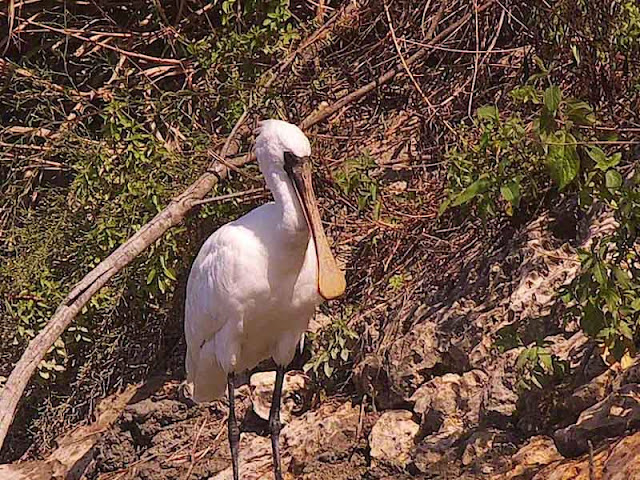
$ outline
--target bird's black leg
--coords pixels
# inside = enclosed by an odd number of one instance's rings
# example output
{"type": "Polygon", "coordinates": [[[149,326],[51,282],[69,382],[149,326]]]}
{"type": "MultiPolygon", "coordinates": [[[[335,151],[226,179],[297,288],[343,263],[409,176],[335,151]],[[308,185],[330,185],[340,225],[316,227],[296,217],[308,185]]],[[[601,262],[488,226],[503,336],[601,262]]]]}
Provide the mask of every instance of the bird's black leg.
{"type": "Polygon", "coordinates": [[[275,480],[282,480],[281,460],[279,448],[279,436],[281,428],[280,417],[280,407],[282,390],[285,371],[284,367],[278,366],[276,372],[276,377],[272,401],[270,412],[269,423],[271,434],[272,449],[275,480]]]}
{"type": "Polygon", "coordinates": [[[233,373],[229,373],[228,378],[229,415],[228,416],[228,435],[232,459],[233,475],[233,480],[239,480],[239,467],[238,452],[240,433],[237,423],[235,413],[235,408],[234,383],[235,377],[233,373]]]}

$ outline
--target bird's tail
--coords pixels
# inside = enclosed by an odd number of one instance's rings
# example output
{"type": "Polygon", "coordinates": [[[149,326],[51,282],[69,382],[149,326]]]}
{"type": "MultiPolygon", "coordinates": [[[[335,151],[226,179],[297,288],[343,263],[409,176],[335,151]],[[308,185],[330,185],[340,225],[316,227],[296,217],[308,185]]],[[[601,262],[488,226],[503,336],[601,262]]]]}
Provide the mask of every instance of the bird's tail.
{"type": "Polygon", "coordinates": [[[192,400],[196,402],[210,402],[224,395],[227,379],[227,375],[215,358],[212,358],[202,354],[202,349],[198,352],[187,352],[186,360],[187,382],[192,400]],[[191,353],[200,354],[198,359],[193,359],[191,353]]]}

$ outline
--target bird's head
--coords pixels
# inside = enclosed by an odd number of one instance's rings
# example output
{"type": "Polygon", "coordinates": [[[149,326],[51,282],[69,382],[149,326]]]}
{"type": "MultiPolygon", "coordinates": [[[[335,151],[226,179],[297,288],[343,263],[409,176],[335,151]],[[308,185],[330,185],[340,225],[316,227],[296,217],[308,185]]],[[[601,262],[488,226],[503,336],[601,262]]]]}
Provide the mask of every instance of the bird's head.
{"type": "Polygon", "coordinates": [[[256,153],[258,161],[262,163],[267,162],[275,163],[284,169],[285,154],[291,154],[300,158],[310,157],[311,153],[311,148],[309,140],[303,132],[295,125],[279,120],[272,119],[260,122],[257,130],[258,136],[256,140],[256,153]]]}
{"type": "Polygon", "coordinates": [[[343,272],[339,269],[330,249],[322,224],[312,184],[311,165],[310,159],[311,151],[309,140],[297,126],[280,120],[267,120],[259,124],[259,134],[256,140],[256,156],[262,171],[266,172],[274,168],[282,169],[288,176],[295,190],[305,216],[310,232],[314,239],[318,261],[318,290],[321,296],[326,299],[333,299],[342,295],[347,287],[343,272]]]}

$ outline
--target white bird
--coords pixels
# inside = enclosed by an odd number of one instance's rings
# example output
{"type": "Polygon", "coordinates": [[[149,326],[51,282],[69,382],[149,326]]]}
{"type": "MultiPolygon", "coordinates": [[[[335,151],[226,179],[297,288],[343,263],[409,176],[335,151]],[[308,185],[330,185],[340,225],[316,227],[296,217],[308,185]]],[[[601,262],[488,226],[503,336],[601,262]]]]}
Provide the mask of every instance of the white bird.
{"type": "Polygon", "coordinates": [[[257,162],[274,200],[225,225],[212,234],[202,247],[192,267],[187,284],[185,319],[187,384],[191,386],[194,401],[210,401],[223,395],[226,383],[229,397],[229,434],[234,480],[238,480],[238,449],[239,435],[234,412],[234,374],[255,367],[260,361],[272,357],[278,367],[269,421],[271,434],[275,479],[282,479],[278,441],[280,429],[280,399],[285,368],[291,361],[316,307],[325,299],[333,299],[343,294],[346,285],[344,275],[338,267],[332,254],[323,229],[311,182],[310,142],[296,125],[277,120],[266,120],[260,124],[256,147],[257,162]]]}

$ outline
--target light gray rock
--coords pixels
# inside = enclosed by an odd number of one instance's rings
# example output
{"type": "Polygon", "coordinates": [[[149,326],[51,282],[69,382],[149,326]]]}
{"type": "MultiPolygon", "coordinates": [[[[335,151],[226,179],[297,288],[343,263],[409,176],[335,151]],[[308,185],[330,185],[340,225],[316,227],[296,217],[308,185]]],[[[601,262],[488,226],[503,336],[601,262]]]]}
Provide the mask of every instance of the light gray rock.
{"type": "MultiPolygon", "coordinates": [[[[296,371],[290,371],[285,374],[281,402],[281,422],[285,424],[290,422],[291,418],[295,415],[299,415],[309,408],[312,392],[310,378],[302,372],[296,371]]],[[[251,376],[249,385],[251,394],[252,408],[256,415],[264,420],[268,420],[273,392],[275,383],[276,372],[259,372],[251,376]]]]}
{"type": "Polygon", "coordinates": [[[529,479],[539,470],[543,467],[558,461],[563,458],[558,452],[551,437],[541,436],[536,436],[530,438],[525,445],[520,448],[511,458],[511,466],[506,472],[490,477],[493,480],[525,480],[529,479]]]}
{"type": "Polygon", "coordinates": [[[517,387],[518,377],[515,366],[516,360],[523,348],[516,348],[506,352],[497,360],[495,368],[491,373],[488,380],[487,385],[483,393],[481,409],[481,418],[484,423],[504,428],[510,423],[512,416],[516,410],[518,398],[517,387]]]}
{"type": "MultiPolygon", "coordinates": [[[[307,463],[313,462],[321,453],[348,451],[355,444],[360,410],[349,403],[341,405],[326,403],[316,410],[308,412],[299,417],[294,417],[281,431],[280,442],[283,472],[286,479],[298,478],[296,473],[301,471],[307,463]]],[[[244,480],[269,480],[273,478],[271,445],[269,437],[262,437],[250,432],[246,432],[241,434],[240,449],[240,477],[244,480]]],[[[209,479],[212,480],[232,480],[232,468],[229,467],[209,479]]]]}
{"type": "Polygon", "coordinates": [[[419,425],[414,421],[412,412],[404,410],[392,410],[382,414],[373,427],[369,437],[369,442],[371,453],[372,462],[374,466],[378,464],[385,464],[397,466],[404,468],[408,463],[410,459],[410,452],[415,446],[415,439],[419,430],[419,425]]]}
{"type": "Polygon", "coordinates": [[[488,380],[488,376],[480,370],[472,370],[461,375],[455,374],[448,374],[432,379],[419,388],[410,399],[414,404],[414,412],[420,415],[422,420],[421,424],[425,433],[436,432],[443,428],[447,429],[456,428],[462,430],[467,430],[476,427],[478,422],[483,389],[488,380]]]}

